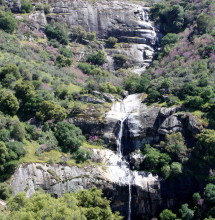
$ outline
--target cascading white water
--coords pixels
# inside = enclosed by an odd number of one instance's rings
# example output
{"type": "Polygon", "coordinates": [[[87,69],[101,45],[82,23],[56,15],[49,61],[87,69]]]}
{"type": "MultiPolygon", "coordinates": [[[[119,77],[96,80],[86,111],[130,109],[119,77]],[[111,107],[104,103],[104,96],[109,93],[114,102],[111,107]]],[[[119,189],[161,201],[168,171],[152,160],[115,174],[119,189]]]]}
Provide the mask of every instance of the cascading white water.
{"type": "Polygon", "coordinates": [[[131,174],[129,164],[123,157],[122,148],[122,141],[123,133],[124,123],[127,117],[128,117],[128,113],[126,113],[124,103],[122,103],[124,102],[120,103],[120,110],[123,114],[123,116],[120,121],[120,129],[118,134],[117,143],[117,153],[119,156],[121,160],[121,162],[120,166],[124,168],[122,169],[127,169],[128,171],[127,182],[129,190],[128,205],[128,220],[130,220],[131,216],[131,202],[132,196],[131,179],[131,174]]]}

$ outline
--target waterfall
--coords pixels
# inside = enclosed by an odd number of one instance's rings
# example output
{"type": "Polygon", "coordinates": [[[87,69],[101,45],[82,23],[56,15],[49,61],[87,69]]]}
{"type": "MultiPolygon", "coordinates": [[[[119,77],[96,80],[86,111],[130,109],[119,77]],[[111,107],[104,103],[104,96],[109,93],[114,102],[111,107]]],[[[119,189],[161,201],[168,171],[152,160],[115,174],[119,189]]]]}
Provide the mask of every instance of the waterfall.
{"type": "Polygon", "coordinates": [[[120,165],[122,169],[126,169],[128,174],[127,179],[128,188],[129,192],[128,199],[128,220],[130,220],[131,216],[131,204],[132,194],[131,177],[131,173],[130,169],[129,164],[123,157],[122,146],[122,141],[123,133],[124,123],[128,116],[128,113],[126,113],[125,107],[123,102],[121,102],[120,105],[120,110],[122,114],[122,116],[120,122],[120,127],[117,140],[117,153],[119,156],[121,160],[121,164],[120,165]]]}

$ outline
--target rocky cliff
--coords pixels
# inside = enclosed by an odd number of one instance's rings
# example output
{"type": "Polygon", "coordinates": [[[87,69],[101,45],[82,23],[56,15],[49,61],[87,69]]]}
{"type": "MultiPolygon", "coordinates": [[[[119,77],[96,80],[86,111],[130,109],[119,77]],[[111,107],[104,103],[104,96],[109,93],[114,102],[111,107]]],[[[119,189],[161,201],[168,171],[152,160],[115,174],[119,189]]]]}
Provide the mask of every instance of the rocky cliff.
{"type": "MultiPolygon", "coordinates": [[[[72,1],[61,1],[49,0],[40,2],[50,7],[50,13],[45,16],[41,11],[35,12],[29,17],[40,25],[39,29],[44,29],[44,24],[54,21],[66,23],[71,31],[74,26],[82,26],[87,32],[95,32],[98,38],[102,40],[106,39],[111,36],[117,38],[120,44],[118,48],[102,49],[106,52],[109,64],[108,66],[110,71],[114,71],[115,68],[117,68],[114,64],[113,58],[114,54],[123,54],[129,57],[127,65],[133,72],[140,74],[151,63],[156,47],[157,47],[159,35],[152,22],[149,18],[149,8],[144,6],[146,5],[140,2],[134,4],[124,1],[84,1],[80,0],[72,1]]],[[[33,3],[37,5],[39,1],[33,3]]],[[[82,50],[82,55],[80,54],[81,58],[83,54],[82,50]]]]}

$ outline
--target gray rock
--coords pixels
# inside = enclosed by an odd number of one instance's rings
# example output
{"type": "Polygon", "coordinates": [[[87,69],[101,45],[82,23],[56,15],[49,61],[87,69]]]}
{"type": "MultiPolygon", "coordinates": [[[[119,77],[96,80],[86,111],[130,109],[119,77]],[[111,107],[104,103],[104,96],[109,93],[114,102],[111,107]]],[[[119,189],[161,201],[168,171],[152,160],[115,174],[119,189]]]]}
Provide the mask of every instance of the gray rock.
{"type": "Polygon", "coordinates": [[[177,114],[174,114],[166,118],[162,124],[160,126],[158,130],[158,133],[164,135],[170,134],[174,132],[181,132],[182,130],[182,124],[177,114]]]}
{"type": "Polygon", "coordinates": [[[197,133],[198,134],[202,131],[203,127],[200,123],[196,117],[190,114],[188,116],[188,130],[191,131],[191,132],[194,137],[197,133]]]}
{"type": "Polygon", "coordinates": [[[111,103],[115,102],[115,97],[111,94],[107,93],[103,93],[102,95],[103,97],[107,102],[111,103]]]}
{"type": "Polygon", "coordinates": [[[106,103],[102,100],[94,97],[88,96],[82,96],[79,98],[79,102],[80,101],[88,103],[99,104],[103,104],[106,103]]]}

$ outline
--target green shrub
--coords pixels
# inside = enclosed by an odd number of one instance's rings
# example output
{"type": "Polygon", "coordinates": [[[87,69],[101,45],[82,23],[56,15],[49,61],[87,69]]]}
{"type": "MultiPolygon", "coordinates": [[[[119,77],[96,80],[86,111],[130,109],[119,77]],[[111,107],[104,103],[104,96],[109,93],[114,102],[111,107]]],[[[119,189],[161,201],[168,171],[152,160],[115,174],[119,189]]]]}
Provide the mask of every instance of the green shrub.
{"type": "Polygon", "coordinates": [[[67,117],[67,113],[66,109],[62,107],[57,103],[53,101],[43,101],[40,106],[37,112],[36,111],[36,116],[41,120],[45,121],[49,120],[53,120],[60,121],[66,118],[67,117]]]}
{"type": "Polygon", "coordinates": [[[116,44],[118,41],[118,39],[114,37],[109,37],[106,42],[107,47],[113,48],[116,44]]]}
{"type": "Polygon", "coordinates": [[[89,75],[91,71],[92,70],[97,67],[94,67],[96,66],[86,63],[79,63],[78,66],[78,68],[82,70],[84,73],[89,75]]]}
{"type": "Polygon", "coordinates": [[[0,110],[4,112],[6,114],[12,115],[12,116],[16,114],[19,109],[19,103],[17,99],[13,94],[12,92],[5,92],[1,98],[0,102],[1,106],[0,104],[0,110]]]}
{"type": "Polygon", "coordinates": [[[73,152],[77,151],[85,139],[83,135],[82,137],[82,133],[80,129],[74,125],[66,122],[58,122],[56,128],[55,135],[60,145],[64,151],[69,152],[73,152]]]}
{"type": "Polygon", "coordinates": [[[88,150],[81,148],[79,148],[72,156],[72,158],[76,160],[76,163],[83,163],[87,160],[91,158],[92,152],[88,150]]]}
{"type": "Polygon", "coordinates": [[[12,13],[8,12],[0,11],[0,29],[3,29],[5,32],[12,33],[16,30],[17,26],[17,22],[15,18],[12,13]]]}
{"type": "Polygon", "coordinates": [[[51,23],[46,26],[45,32],[49,40],[54,39],[61,43],[62,44],[67,45],[69,42],[68,35],[68,31],[67,27],[63,24],[57,23],[51,23]]]}
{"type": "Polygon", "coordinates": [[[115,65],[119,68],[122,68],[128,60],[128,56],[127,55],[119,54],[115,54],[113,57],[115,65]]]}
{"type": "Polygon", "coordinates": [[[21,0],[21,12],[24,13],[30,13],[33,9],[32,3],[28,0],[21,0]]]}
{"type": "Polygon", "coordinates": [[[102,92],[111,93],[116,94],[118,92],[116,87],[112,84],[109,82],[104,82],[106,83],[101,83],[100,85],[100,89],[98,89],[102,92]]]}
{"type": "Polygon", "coordinates": [[[176,214],[175,214],[170,210],[166,209],[161,212],[163,213],[160,213],[160,219],[163,220],[176,220],[176,216],[177,218],[176,214]]]}
{"type": "Polygon", "coordinates": [[[98,52],[94,53],[89,56],[88,55],[87,62],[89,62],[95,65],[99,65],[99,66],[104,64],[106,61],[106,56],[104,52],[100,50],[98,52]]]}
{"type": "Polygon", "coordinates": [[[59,67],[67,67],[71,66],[72,62],[72,59],[70,58],[65,57],[61,55],[58,55],[56,59],[56,65],[59,67]]]}
{"type": "Polygon", "coordinates": [[[15,140],[19,141],[23,141],[23,140],[25,137],[25,128],[20,122],[16,122],[12,127],[11,131],[11,135],[15,140]]]}
{"type": "Polygon", "coordinates": [[[5,143],[8,150],[8,159],[11,160],[17,160],[21,157],[25,155],[26,152],[24,147],[23,143],[15,141],[11,142],[7,142],[5,143]]]}
{"type": "Polygon", "coordinates": [[[0,199],[5,200],[9,198],[12,194],[12,190],[9,185],[10,184],[4,183],[0,183],[0,199]]]}

